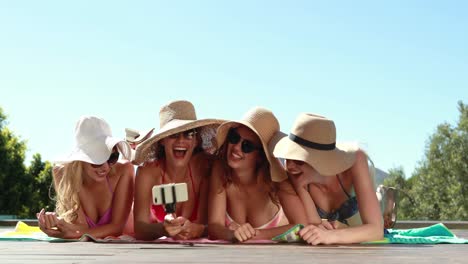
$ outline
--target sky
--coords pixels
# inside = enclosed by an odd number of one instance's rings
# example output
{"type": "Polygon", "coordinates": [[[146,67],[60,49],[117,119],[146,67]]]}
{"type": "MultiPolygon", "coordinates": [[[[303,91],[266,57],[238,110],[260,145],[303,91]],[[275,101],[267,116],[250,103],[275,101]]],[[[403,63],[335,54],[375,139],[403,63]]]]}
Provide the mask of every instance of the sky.
{"type": "Polygon", "coordinates": [[[409,177],[423,157],[427,141],[438,125],[444,122],[455,124],[459,116],[457,101],[468,103],[468,19],[466,12],[468,5],[465,1],[276,1],[84,1],[5,1],[0,3],[0,106],[7,117],[8,127],[28,145],[26,164],[36,152],[41,154],[43,160],[52,160],[69,152],[73,148],[75,123],[81,115],[98,115],[109,123],[115,136],[124,138],[126,127],[137,129],[159,128],[159,108],[172,100],[183,99],[191,101],[195,106],[198,118],[240,119],[251,107],[262,106],[271,110],[279,120],[282,132],[288,132],[298,114],[304,112],[320,114],[334,120],[337,128],[337,141],[358,141],[368,153],[378,168],[385,170],[401,166],[409,177]]]}

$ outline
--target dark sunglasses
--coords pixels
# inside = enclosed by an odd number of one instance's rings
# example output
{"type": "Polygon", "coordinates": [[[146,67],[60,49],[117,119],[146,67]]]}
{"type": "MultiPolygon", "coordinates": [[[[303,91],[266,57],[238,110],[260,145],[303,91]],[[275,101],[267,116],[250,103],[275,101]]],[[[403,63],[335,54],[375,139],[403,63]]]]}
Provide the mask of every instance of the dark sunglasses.
{"type": "Polygon", "coordinates": [[[194,138],[196,133],[196,131],[194,130],[187,130],[182,132],[170,135],[168,137],[172,139],[176,139],[180,137],[181,134],[185,139],[190,140],[194,138]]]}
{"type": "MultiPolygon", "coordinates": [[[[108,160],[107,159],[107,164],[110,166],[114,165],[118,160],[119,158],[120,153],[117,150],[116,152],[112,152],[108,160]]],[[[105,164],[92,164],[90,165],[94,168],[98,168],[105,164]]]]}
{"type": "Polygon", "coordinates": [[[235,129],[230,129],[227,136],[227,139],[229,143],[234,145],[239,143],[241,140],[242,138],[241,149],[243,153],[250,153],[256,150],[260,150],[260,147],[256,146],[254,143],[249,140],[245,139],[243,139],[235,129]]]}

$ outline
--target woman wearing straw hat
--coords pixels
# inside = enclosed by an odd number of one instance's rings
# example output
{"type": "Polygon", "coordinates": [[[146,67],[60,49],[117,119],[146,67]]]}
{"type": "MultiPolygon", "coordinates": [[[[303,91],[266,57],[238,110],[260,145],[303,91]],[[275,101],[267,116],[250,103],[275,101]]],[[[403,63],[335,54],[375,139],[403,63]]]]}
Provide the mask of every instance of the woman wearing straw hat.
{"type": "MultiPolygon", "coordinates": [[[[133,193],[133,186],[134,170],[130,162],[118,162],[120,152],[126,159],[130,158],[130,146],[123,140],[113,137],[109,126],[103,119],[92,116],[82,116],[76,124],[75,133],[76,147],[69,155],[59,160],[58,165],[53,168],[54,185],[56,193],[56,213],[42,211],[37,214],[40,229],[50,236],[64,238],[80,238],[84,232],[98,238],[109,236],[119,236],[124,231],[131,208],[133,193]]],[[[129,233],[133,232],[133,227],[128,227],[129,233]]]]}
{"type": "Polygon", "coordinates": [[[200,237],[205,233],[208,178],[211,167],[208,157],[202,150],[211,146],[211,140],[214,136],[214,132],[217,126],[223,122],[222,120],[212,119],[197,120],[193,104],[187,101],[174,101],[162,107],[160,111],[160,129],[158,133],[137,146],[134,163],[144,165],[138,167],[135,188],[134,212],[135,226],[135,234],[138,239],[151,240],[164,236],[172,237],[178,239],[188,239],[200,237]],[[180,217],[172,220],[165,220],[165,209],[160,205],[152,205],[152,186],[166,183],[186,183],[188,188],[188,201],[177,205],[175,214],[180,217]]]}
{"type": "Polygon", "coordinates": [[[252,239],[269,239],[284,232],[290,227],[277,197],[273,181],[281,181],[287,178],[284,170],[278,160],[273,157],[271,145],[279,132],[279,124],[272,112],[263,108],[257,107],[247,112],[242,120],[223,123],[217,130],[217,142],[220,147],[220,159],[214,163],[211,178],[209,202],[209,238],[243,242],[252,239]]]}
{"type": "Polygon", "coordinates": [[[382,239],[383,235],[383,226],[379,204],[374,189],[373,180],[369,171],[367,154],[355,146],[336,143],[336,129],[333,121],[322,116],[304,113],[298,116],[289,135],[282,138],[276,145],[274,149],[275,156],[286,160],[286,169],[289,175],[288,180],[281,183],[280,198],[289,220],[295,223],[309,224],[298,233],[307,242],[314,245],[320,244],[353,243],[382,239]],[[323,223],[321,219],[326,219],[323,223]],[[339,228],[349,226],[349,228],[339,228]]]}

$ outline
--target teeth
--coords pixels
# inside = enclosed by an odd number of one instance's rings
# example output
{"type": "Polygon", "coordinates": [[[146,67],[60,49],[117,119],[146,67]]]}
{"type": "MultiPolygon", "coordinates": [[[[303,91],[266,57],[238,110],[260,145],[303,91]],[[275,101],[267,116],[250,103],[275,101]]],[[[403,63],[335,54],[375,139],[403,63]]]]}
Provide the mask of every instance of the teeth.
{"type": "Polygon", "coordinates": [[[185,151],[188,149],[186,148],[181,147],[178,147],[174,148],[174,150],[179,151],[185,151]]]}
{"type": "Polygon", "coordinates": [[[232,153],[232,156],[236,158],[240,159],[243,157],[235,153],[232,153]]]}

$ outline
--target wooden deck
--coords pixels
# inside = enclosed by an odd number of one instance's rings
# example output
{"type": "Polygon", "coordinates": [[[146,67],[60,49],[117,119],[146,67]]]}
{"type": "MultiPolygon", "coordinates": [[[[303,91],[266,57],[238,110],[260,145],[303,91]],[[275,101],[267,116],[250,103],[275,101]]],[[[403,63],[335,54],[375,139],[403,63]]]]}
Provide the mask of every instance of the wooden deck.
{"type": "MultiPolygon", "coordinates": [[[[395,263],[399,260],[403,263],[468,263],[468,244],[460,245],[451,244],[429,245],[373,245],[319,246],[315,247],[303,245],[195,245],[143,244],[103,244],[88,242],[71,242],[63,243],[0,241],[0,263],[187,263],[315,263],[361,263],[395,263]]],[[[468,230],[453,230],[459,237],[468,238],[468,230]]]]}

